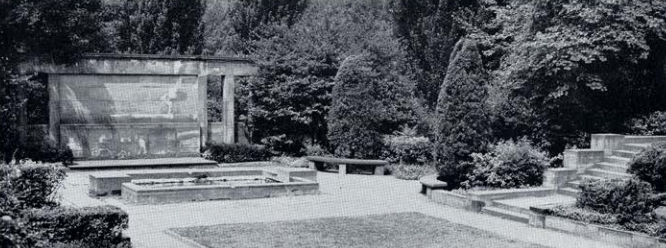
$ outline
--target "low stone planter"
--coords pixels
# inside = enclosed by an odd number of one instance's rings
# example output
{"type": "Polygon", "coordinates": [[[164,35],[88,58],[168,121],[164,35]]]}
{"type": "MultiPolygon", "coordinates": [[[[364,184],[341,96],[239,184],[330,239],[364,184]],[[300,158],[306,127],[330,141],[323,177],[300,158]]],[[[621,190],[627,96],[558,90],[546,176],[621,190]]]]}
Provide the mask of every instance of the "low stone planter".
{"type": "Polygon", "coordinates": [[[213,177],[228,176],[270,176],[282,181],[289,181],[288,179],[294,177],[298,177],[315,182],[317,181],[317,172],[313,170],[298,168],[278,168],[273,170],[253,168],[219,168],[217,169],[195,169],[181,170],[157,171],[133,173],[99,174],[91,174],[89,177],[90,182],[89,193],[95,196],[102,196],[114,194],[121,194],[122,183],[130,183],[132,180],[145,179],[183,178],[188,177],[196,177],[200,175],[205,175],[213,177]]]}
{"type": "Polygon", "coordinates": [[[430,199],[438,203],[475,212],[480,212],[486,204],[483,200],[473,199],[472,196],[455,192],[443,190],[436,190],[431,192],[430,199]]]}
{"type": "Polygon", "coordinates": [[[578,235],[583,236],[587,238],[625,247],[636,248],[666,248],[666,239],[661,239],[640,233],[616,229],[569,219],[550,215],[550,207],[530,207],[531,211],[529,221],[530,226],[555,230],[578,235]]]}

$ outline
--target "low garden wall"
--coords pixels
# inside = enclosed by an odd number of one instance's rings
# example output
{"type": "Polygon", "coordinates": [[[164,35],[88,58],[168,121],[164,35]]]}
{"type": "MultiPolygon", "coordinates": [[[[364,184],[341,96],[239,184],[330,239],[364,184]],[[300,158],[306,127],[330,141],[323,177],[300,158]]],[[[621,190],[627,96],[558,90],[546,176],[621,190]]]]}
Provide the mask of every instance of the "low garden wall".
{"type": "Polygon", "coordinates": [[[529,225],[535,227],[555,230],[573,234],[580,235],[587,238],[625,247],[638,248],[666,248],[666,239],[661,239],[640,233],[616,229],[569,219],[550,215],[550,210],[546,207],[531,207],[529,225]]]}

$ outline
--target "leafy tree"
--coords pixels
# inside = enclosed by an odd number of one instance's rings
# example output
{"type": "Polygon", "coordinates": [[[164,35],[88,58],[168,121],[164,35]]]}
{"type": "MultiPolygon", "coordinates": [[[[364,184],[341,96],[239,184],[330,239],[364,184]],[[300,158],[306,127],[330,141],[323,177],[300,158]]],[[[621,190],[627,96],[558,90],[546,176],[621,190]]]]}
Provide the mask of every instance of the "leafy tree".
{"type": "Polygon", "coordinates": [[[462,1],[453,0],[418,1],[406,0],[391,0],[389,10],[393,17],[394,29],[397,36],[401,41],[406,52],[408,66],[405,69],[404,73],[418,83],[416,92],[418,96],[424,99],[426,105],[433,110],[436,104],[440,85],[446,75],[451,52],[457,41],[467,33],[471,26],[483,19],[480,15],[483,1],[475,0],[462,1]]]}
{"type": "MultiPolygon", "coordinates": [[[[326,119],[331,103],[331,92],[335,83],[334,79],[343,58],[353,54],[372,53],[383,58],[387,62],[394,62],[400,58],[397,40],[392,38],[390,20],[380,5],[363,2],[351,2],[347,4],[326,1],[310,7],[303,14],[300,21],[290,27],[286,25],[275,26],[277,35],[264,37],[254,43],[255,47],[252,52],[252,56],[260,67],[259,75],[245,84],[240,82],[238,98],[241,103],[237,109],[239,113],[247,114],[247,125],[252,131],[254,141],[266,144],[279,151],[291,153],[300,153],[304,143],[327,145],[327,124],[326,119]]],[[[409,98],[396,102],[395,108],[411,103],[409,98]]]]}
{"type": "Polygon", "coordinates": [[[399,125],[408,121],[403,117],[408,117],[399,109],[395,109],[402,99],[409,98],[410,89],[400,82],[395,77],[391,78],[388,69],[380,58],[372,55],[349,56],[342,64],[336,76],[336,84],[333,90],[333,101],[328,118],[329,128],[328,137],[336,155],[345,157],[358,158],[378,158],[383,148],[383,134],[387,134],[397,129],[399,125]]]}
{"type": "Polygon", "coordinates": [[[461,182],[465,181],[465,176],[474,168],[471,164],[472,159],[471,154],[486,152],[490,139],[489,115],[486,101],[488,96],[487,89],[488,77],[484,71],[479,50],[476,42],[468,39],[461,39],[455,46],[443,85],[438,99],[437,114],[439,119],[435,151],[440,179],[448,183],[451,188],[458,188],[461,182]]]}
{"type": "Polygon", "coordinates": [[[32,75],[20,75],[18,65],[31,57],[38,56],[47,61],[53,61],[57,63],[66,63],[74,61],[82,52],[95,52],[104,51],[107,46],[100,31],[102,24],[99,14],[102,8],[102,3],[98,0],[25,0],[23,1],[0,1],[0,121],[0,158],[5,162],[11,161],[15,152],[19,149],[20,143],[15,141],[19,140],[19,113],[25,106],[27,102],[26,96],[39,85],[32,81],[32,75]]]}
{"type": "Polygon", "coordinates": [[[124,4],[120,24],[117,24],[117,33],[120,38],[117,45],[119,50],[126,53],[163,54],[201,54],[203,50],[204,39],[203,38],[204,24],[202,20],[205,10],[205,0],[127,0],[124,4]]]}
{"type": "Polygon", "coordinates": [[[270,37],[276,35],[274,26],[284,25],[290,27],[297,23],[309,4],[309,0],[238,0],[229,7],[225,14],[224,23],[215,29],[211,29],[209,32],[221,33],[226,35],[226,37],[212,37],[210,43],[219,46],[207,48],[212,51],[217,54],[238,54],[247,55],[252,53],[254,42],[264,37],[270,37]]]}
{"type": "Polygon", "coordinates": [[[499,95],[508,96],[500,103],[500,108],[511,110],[501,105],[523,105],[526,111],[512,115],[499,111],[497,120],[508,125],[498,129],[497,136],[528,135],[553,155],[559,153],[568,145],[585,146],[586,136],[592,132],[623,132],[625,121],[634,116],[663,108],[666,85],[663,76],[665,35],[665,24],[666,3],[662,1],[568,1],[531,1],[517,2],[494,9],[499,31],[479,39],[484,46],[490,48],[484,54],[503,50],[494,85],[501,87],[499,95]]]}

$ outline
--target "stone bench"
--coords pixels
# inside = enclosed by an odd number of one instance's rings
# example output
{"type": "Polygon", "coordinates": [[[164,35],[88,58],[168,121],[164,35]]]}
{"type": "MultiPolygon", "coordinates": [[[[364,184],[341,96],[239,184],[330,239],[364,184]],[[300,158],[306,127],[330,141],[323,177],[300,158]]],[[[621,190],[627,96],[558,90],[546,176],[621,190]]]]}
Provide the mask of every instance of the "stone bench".
{"type": "Polygon", "coordinates": [[[445,182],[441,181],[437,179],[437,175],[429,175],[422,177],[418,180],[422,185],[421,195],[422,194],[424,194],[430,198],[432,190],[445,189],[447,188],[448,184],[445,182]]]}
{"type": "Polygon", "coordinates": [[[309,164],[309,168],[315,170],[322,170],[324,167],[324,163],[335,164],[339,165],[339,174],[342,175],[347,174],[347,166],[367,166],[372,167],[375,175],[384,175],[386,167],[388,164],[388,162],[383,160],[372,160],[356,159],[340,158],[317,156],[307,156],[306,158],[309,164]]]}

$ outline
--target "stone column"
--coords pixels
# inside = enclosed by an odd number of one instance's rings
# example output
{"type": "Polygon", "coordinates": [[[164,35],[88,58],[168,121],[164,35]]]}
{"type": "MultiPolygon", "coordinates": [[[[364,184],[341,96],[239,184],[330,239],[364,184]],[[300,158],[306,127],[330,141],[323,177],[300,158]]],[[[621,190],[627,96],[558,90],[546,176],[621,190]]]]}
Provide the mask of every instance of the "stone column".
{"type": "Polygon", "coordinates": [[[57,144],[57,145],[61,145],[60,140],[60,101],[59,86],[59,82],[60,76],[53,74],[48,74],[48,82],[49,110],[49,125],[48,130],[49,138],[57,144]]]}
{"type": "Polygon", "coordinates": [[[198,91],[197,112],[198,119],[200,130],[200,148],[205,147],[208,140],[208,129],[207,106],[207,87],[208,75],[199,75],[197,78],[198,91]]]}
{"type": "Polygon", "coordinates": [[[233,74],[228,74],[224,76],[223,87],[223,120],[225,128],[224,133],[223,142],[231,144],[235,142],[235,121],[234,114],[235,108],[234,104],[235,82],[235,78],[233,74]]]}

